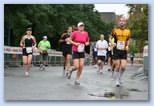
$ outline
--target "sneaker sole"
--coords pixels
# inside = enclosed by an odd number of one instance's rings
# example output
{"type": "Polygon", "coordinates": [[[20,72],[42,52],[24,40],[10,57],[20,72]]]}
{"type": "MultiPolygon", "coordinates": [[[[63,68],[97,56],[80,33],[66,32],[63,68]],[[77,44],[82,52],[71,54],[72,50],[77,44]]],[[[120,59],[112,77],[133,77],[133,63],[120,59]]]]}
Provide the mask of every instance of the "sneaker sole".
{"type": "Polygon", "coordinates": [[[120,87],[120,85],[116,85],[116,87],[120,87]]]}
{"type": "Polygon", "coordinates": [[[76,83],[75,81],[75,85],[80,85],[80,83],[76,83]]]}

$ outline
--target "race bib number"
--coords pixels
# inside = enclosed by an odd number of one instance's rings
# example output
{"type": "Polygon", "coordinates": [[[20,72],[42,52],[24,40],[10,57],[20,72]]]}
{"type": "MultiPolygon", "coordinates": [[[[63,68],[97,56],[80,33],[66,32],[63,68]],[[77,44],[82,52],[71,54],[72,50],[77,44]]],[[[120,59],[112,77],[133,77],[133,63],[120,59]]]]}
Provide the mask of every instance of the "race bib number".
{"type": "Polygon", "coordinates": [[[69,39],[70,41],[70,38],[66,38],[65,42],[66,40],[66,44],[70,44],[69,39]]]}
{"type": "Polygon", "coordinates": [[[28,53],[32,53],[32,47],[26,47],[26,52],[28,53]]]}
{"type": "Polygon", "coordinates": [[[118,41],[117,44],[117,49],[122,50],[126,49],[125,48],[125,42],[123,41],[118,41]]]}
{"type": "Polygon", "coordinates": [[[85,49],[85,45],[84,44],[80,44],[77,49],[79,53],[80,52],[81,53],[82,51],[83,53],[85,49]]]}

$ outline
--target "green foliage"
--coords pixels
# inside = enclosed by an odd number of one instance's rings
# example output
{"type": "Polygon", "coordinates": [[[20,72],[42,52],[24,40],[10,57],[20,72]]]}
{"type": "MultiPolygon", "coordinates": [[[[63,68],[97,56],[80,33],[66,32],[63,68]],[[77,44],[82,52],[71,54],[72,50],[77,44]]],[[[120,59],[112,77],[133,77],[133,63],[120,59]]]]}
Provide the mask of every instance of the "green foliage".
{"type": "Polygon", "coordinates": [[[136,47],[140,53],[141,51],[142,53],[142,49],[144,45],[143,41],[144,43],[147,39],[148,41],[148,5],[146,4],[128,4],[130,5],[126,5],[130,7],[129,15],[130,14],[128,25],[132,32],[132,38],[136,40],[136,47]]]}
{"type": "Polygon", "coordinates": [[[32,26],[33,28],[33,34],[36,37],[37,41],[41,40],[41,39],[43,35],[47,35],[50,39],[54,37],[59,38],[62,32],[67,29],[68,26],[76,25],[79,21],[83,21],[84,22],[86,26],[86,30],[90,33],[91,40],[97,40],[99,35],[99,34],[104,33],[102,34],[108,35],[111,31],[113,25],[112,23],[108,24],[104,23],[100,18],[100,14],[96,11],[94,11],[94,5],[90,4],[79,4],[81,5],[73,4],[46,4],[5,4],[4,7],[4,17],[5,23],[4,21],[5,27],[4,25],[5,35],[5,45],[10,45],[12,44],[8,44],[8,38],[10,29],[14,30],[13,31],[13,36],[16,40],[15,45],[19,45],[19,41],[21,37],[25,32],[26,27],[28,26],[32,26]]]}
{"type": "Polygon", "coordinates": [[[129,52],[132,53],[138,53],[138,49],[136,45],[136,41],[134,40],[132,41],[131,42],[129,46],[129,52]]]}

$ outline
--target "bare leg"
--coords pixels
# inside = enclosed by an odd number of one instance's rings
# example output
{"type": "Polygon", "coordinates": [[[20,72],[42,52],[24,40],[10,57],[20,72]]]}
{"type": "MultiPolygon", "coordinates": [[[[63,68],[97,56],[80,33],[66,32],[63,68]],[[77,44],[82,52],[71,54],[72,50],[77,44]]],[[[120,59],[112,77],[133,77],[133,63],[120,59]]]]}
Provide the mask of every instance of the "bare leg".
{"type": "Polygon", "coordinates": [[[119,78],[120,74],[119,72],[120,68],[120,60],[118,59],[119,60],[115,60],[115,76],[116,82],[116,86],[120,86],[119,78]]]}
{"type": "Polygon", "coordinates": [[[32,59],[32,55],[28,55],[28,62],[27,71],[29,72],[31,67],[32,59]]]}
{"type": "Polygon", "coordinates": [[[127,62],[127,60],[123,59],[121,60],[120,73],[119,77],[120,83],[122,78],[124,72],[126,68],[127,62]]]}
{"type": "Polygon", "coordinates": [[[77,71],[77,73],[76,80],[80,80],[80,76],[81,76],[84,64],[84,58],[81,58],[79,61],[79,67],[77,71]]]}
{"type": "Polygon", "coordinates": [[[25,71],[27,71],[27,70],[28,58],[27,60],[28,57],[27,56],[23,56],[23,66],[25,71]]]}

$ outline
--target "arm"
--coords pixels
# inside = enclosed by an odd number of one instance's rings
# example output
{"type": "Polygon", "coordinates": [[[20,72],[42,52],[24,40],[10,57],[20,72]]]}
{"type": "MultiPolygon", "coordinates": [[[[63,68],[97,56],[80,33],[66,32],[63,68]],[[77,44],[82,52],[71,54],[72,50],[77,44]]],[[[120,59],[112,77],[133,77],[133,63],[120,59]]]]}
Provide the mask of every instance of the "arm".
{"type": "Polygon", "coordinates": [[[107,50],[109,46],[107,40],[106,43],[106,48],[107,50]]]}
{"type": "Polygon", "coordinates": [[[41,40],[38,45],[38,48],[40,48],[41,42],[41,40]]]}
{"type": "Polygon", "coordinates": [[[111,34],[114,39],[114,42],[113,47],[115,47],[117,42],[116,34],[115,29],[113,29],[111,34]]]}
{"type": "Polygon", "coordinates": [[[68,41],[72,44],[77,46],[81,44],[76,42],[74,42],[70,37],[70,41],[68,41]]]}
{"type": "Polygon", "coordinates": [[[66,41],[63,39],[63,38],[66,33],[63,33],[61,36],[60,40],[58,41],[61,43],[66,41]]]}
{"type": "Polygon", "coordinates": [[[76,42],[74,40],[75,33],[72,33],[72,34],[69,40],[70,43],[77,46],[81,44],[76,42]]]}
{"type": "Polygon", "coordinates": [[[130,39],[131,35],[129,30],[129,33],[128,31],[129,35],[126,42],[126,49],[128,52],[130,41],[130,39]]]}
{"type": "Polygon", "coordinates": [[[89,34],[87,32],[87,40],[85,44],[87,47],[90,43],[89,34]]]}
{"type": "Polygon", "coordinates": [[[34,36],[32,37],[33,41],[33,46],[31,47],[35,48],[36,46],[36,40],[34,36]]]}
{"type": "Polygon", "coordinates": [[[52,48],[51,47],[50,41],[48,41],[48,49],[52,48]]]}

